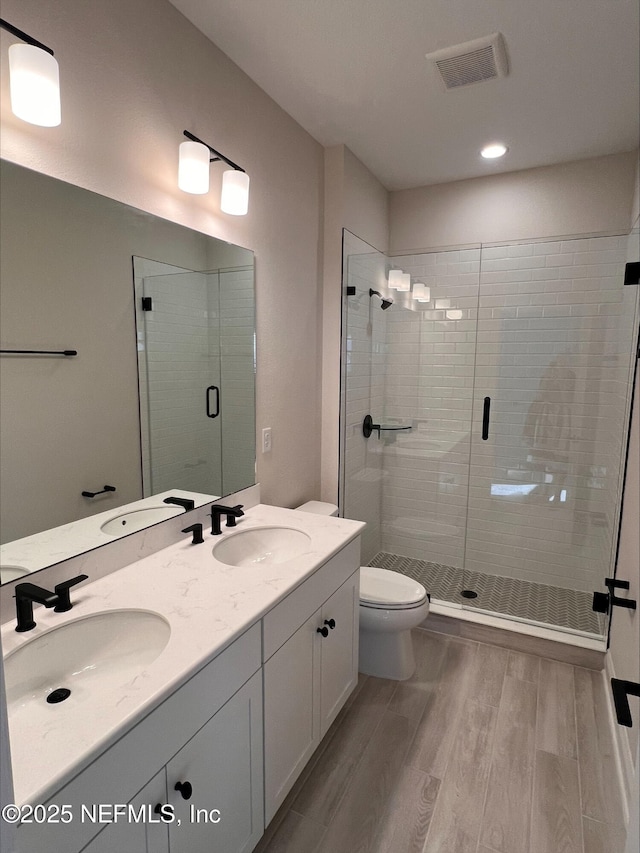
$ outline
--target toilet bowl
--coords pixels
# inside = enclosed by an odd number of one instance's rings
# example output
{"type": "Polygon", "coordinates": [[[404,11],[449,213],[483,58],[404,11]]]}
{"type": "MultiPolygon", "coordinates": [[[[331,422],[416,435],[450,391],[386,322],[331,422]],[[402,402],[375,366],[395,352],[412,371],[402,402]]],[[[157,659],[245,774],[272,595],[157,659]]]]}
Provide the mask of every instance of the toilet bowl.
{"type": "MultiPolygon", "coordinates": [[[[415,660],[410,629],[417,627],[427,616],[429,611],[429,597],[425,588],[419,582],[399,573],[379,568],[365,566],[360,569],[359,635],[359,671],[365,674],[395,680],[406,680],[415,672],[415,660]]],[[[311,501],[297,508],[300,511],[333,516],[338,516],[338,508],[333,504],[311,501]]]]}

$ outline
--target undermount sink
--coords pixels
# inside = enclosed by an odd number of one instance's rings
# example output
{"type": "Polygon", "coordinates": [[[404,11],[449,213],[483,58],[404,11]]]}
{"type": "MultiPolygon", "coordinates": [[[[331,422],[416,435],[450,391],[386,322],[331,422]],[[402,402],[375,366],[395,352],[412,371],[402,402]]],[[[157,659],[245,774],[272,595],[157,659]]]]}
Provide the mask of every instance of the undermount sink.
{"type": "Polygon", "coordinates": [[[27,714],[32,724],[38,724],[60,709],[78,702],[104,696],[107,703],[115,702],[114,689],[127,683],[156,659],[168,643],[171,631],[169,624],[162,616],[150,611],[127,609],[96,614],[68,622],[27,642],[8,655],[4,661],[8,710],[10,715],[27,714]]]}
{"type": "Polygon", "coordinates": [[[241,567],[255,565],[278,565],[308,552],[310,548],[311,538],[305,533],[293,528],[271,526],[267,527],[255,528],[230,535],[215,546],[213,550],[214,558],[227,565],[241,567]]]}
{"type": "Polygon", "coordinates": [[[115,536],[138,531],[166,519],[177,515],[183,512],[182,508],[175,506],[162,506],[130,511],[116,516],[103,523],[99,529],[106,534],[115,536]]]}
{"type": "Polygon", "coordinates": [[[7,583],[30,573],[31,570],[18,565],[0,565],[0,584],[7,583]]]}

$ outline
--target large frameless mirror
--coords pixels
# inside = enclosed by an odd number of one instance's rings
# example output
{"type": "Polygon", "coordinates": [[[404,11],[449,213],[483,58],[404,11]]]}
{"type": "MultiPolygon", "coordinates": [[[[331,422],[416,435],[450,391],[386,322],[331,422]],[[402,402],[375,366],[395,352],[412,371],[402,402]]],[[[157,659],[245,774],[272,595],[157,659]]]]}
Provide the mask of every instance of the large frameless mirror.
{"type": "Polygon", "coordinates": [[[0,329],[0,564],[3,582],[48,566],[185,510],[179,503],[164,503],[167,496],[202,504],[255,483],[255,341],[253,253],[75,186],[2,161],[0,329]]]}

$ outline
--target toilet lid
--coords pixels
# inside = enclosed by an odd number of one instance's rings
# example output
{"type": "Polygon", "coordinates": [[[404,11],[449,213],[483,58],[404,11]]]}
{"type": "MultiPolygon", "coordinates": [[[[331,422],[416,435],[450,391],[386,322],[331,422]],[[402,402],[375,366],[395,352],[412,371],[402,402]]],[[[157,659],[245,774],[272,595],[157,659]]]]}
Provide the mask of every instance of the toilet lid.
{"type": "Polygon", "coordinates": [[[374,567],[361,567],[360,578],[360,602],[370,607],[391,608],[414,606],[421,603],[427,596],[426,589],[418,582],[397,572],[374,567]]]}

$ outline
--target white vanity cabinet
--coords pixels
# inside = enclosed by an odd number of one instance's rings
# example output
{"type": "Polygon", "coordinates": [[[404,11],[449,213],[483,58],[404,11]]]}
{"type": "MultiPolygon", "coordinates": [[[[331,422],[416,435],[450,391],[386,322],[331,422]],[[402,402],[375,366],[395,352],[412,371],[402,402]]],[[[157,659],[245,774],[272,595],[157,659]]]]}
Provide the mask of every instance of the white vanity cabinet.
{"type": "Polygon", "coordinates": [[[154,814],[153,819],[159,823],[148,821],[148,809],[152,815],[155,804],[166,802],[166,775],[164,769],[154,777],[130,803],[136,814],[140,814],[141,808],[147,816],[147,820],[138,821],[130,820],[113,823],[104,829],[83,849],[82,853],[114,853],[118,851],[129,853],[169,853],[168,827],[154,814]]]}
{"type": "Polygon", "coordinates": [[[263,760],[261,647],[260,624],[255,624],[52,797],[46,806],[69,806],[74,818],[70,823],[21,824],[16,833],[17,853],[148,853],[202,853],[249,853],[263,834],[263,760]],[[167,827],[148,821],[142,827],[120,817],[117,823],[97,823],[87,818],[87,810],[101,803],[109,808],[120,804],[147,805],[151,813],[157,803],[174,806],[176,820],[167,827]],[[220,823],[191,822],[190,805],[214,818],[216,808],[222,813],[220,823]],[[189,781],[193,789],[190,801],[184,801],[174,784],[189,781]]]}
{"type": "Polygon", "coordinates": [[[348,545],[264,617],[263,623],[265,768],[265,824],[269,823],[356,684],[357,680],[358,645],[359,566],[360,546],[359,539],[348,545]]]}

